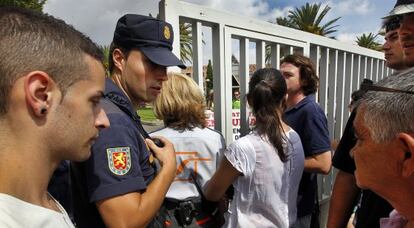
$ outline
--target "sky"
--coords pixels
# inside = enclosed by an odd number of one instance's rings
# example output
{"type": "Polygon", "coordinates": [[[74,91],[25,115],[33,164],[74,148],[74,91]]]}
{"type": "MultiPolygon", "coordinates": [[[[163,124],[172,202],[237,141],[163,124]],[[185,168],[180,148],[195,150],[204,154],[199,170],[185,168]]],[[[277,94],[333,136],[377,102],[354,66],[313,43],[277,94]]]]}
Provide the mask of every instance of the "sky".
{"type": "MultiPolygon", "coordinates": [[[[381,17],[392,9],[396,1],[394,0],[331,0],[319,1],[315,0],[311,1],[297,0],[182,0],[190,3],[207,6],[219,10],[226,11],[266,21],[275,21],[275,17],[286,16],[290,10],[303,5],[307,2],[312,3],[321,3],[323,6],[328,4],[331,8],[325,20],[341,17],[337,23],[337,32],[333,34],[338,40],[349,43],[354,43],[356,36],[369,32],[378,33],[381,23],[381,17]]],[[[101,45],[109,45],[113,37],[113,33],[117,19],[126,13],[134,13],[147,15],[150,13],[154,16],[158,14],[158,0],[47,0],[43,11],[61,19],[71,24],[77,29],[91,37],[94,41],[101,45]]],[[[383,43],[383,38],[379,36],[378,41],[383,43]]]]}

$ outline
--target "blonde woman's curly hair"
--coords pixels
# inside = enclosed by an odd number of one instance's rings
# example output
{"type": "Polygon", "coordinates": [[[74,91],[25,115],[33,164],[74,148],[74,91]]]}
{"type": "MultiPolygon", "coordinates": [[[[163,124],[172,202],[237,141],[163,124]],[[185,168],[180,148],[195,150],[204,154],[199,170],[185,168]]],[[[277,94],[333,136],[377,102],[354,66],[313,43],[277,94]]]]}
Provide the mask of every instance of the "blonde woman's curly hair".
{"type": "Polygon", "coordinates": [[[163,120],[165,126],[178,130],[192,129],[195,127],[206,128],[206,117],[205,112],[206,106],[203,94],[201,90],[193,79],[185,75],[177,73],[168,73],[168,80],[163,82],[161,93],[154,102],[154,110],[156,118],[163,120]]]}

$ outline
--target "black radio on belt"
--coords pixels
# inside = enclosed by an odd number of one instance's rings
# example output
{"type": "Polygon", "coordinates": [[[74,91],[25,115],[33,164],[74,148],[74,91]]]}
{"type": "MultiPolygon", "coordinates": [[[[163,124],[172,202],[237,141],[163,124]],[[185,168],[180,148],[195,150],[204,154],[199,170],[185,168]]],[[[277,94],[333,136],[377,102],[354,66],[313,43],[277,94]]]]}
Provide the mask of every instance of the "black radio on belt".
{"type": "Polygon", "coordinates": [[[175,217],[180,226],[186,226],[191,224],[193,220],[196,215],[196,211],[194,205],[191,201],[184,201],[186,202],[181,202],[180,201],[179,206],[174,212],[175,217]]]}

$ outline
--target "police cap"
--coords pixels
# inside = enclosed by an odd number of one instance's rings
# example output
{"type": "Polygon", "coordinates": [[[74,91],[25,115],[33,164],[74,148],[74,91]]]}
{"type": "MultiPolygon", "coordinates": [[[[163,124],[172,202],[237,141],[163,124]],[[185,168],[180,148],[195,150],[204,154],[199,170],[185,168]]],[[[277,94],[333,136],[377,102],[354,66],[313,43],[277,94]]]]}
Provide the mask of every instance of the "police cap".
{"type": "Polygon", "coordinates": [[[172,45],[174,37],[172,26],[168,23],[149,16],[138,15],[136,14],[126,14],[119,19],[116,26],[113,39],[114,43],[120,46],[128,49],[137,48],[150,60],[154,63],[163,66],[177,66],[181,68],[186,68],[182,61],[177,58],[172,52],[172,45]]]}

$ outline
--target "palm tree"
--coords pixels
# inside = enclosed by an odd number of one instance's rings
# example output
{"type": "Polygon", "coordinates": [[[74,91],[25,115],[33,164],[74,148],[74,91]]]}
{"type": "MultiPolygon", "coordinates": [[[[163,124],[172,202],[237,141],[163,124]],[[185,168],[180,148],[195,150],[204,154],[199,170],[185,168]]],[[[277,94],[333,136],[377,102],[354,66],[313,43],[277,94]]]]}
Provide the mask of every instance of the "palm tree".
{"type": "Polygon", "coordinates": [[[192,62],[192,33],[191,24],[187,23],[181,23],[179,24],[180,36],[180,54],[181,60],[183,60],[185,62],[192,62]]]}
{"type": "MultiPolygon", "coordinates": [[[[180,55],[181,59],[185,62],[192,62],[192,53],[193,55],[192,46],[192,25],[193,24],[180,22],[179,26],[180,34],[180,55]]],[[[202,40],[202,44],[206,44],[204,40],[202,40]]]]}
{"type": "Polygon", "coordinates": [[[276,19],[276,24],[281,25],[287,27],[294,27],[294,26],[290,20],[286,17],[279,17],[277,18],[276,19]]]}
{"type": "Polygon", "coordinates": [[[276,23],[280,25],[289,27],[297,29],[319,35],[326,36],[333,33],[338,31],[334,29],[338,26],[333,24],[338,21],[340,17],[331,20],[324,24],[321,24],[323,19],[327,14],[331,8],[327,5],[320,11],[321,7],[321,3],[317,3],[311,4],[307,3],[300,8],[296,7],[294,11],[290,10],[289,14],[286,18],[280,17],[276,19],[276,23]]]}
{"type": "Polygon", "coordinates": [[[356,42],[359,46],[375,50],[379,51],[382,49],[381,44],[377,42],[377,38],[378,34],[375,34],[371,32],[368,34],[363,33],[361,36],[357,36],[356,38],[356,42]]]}

